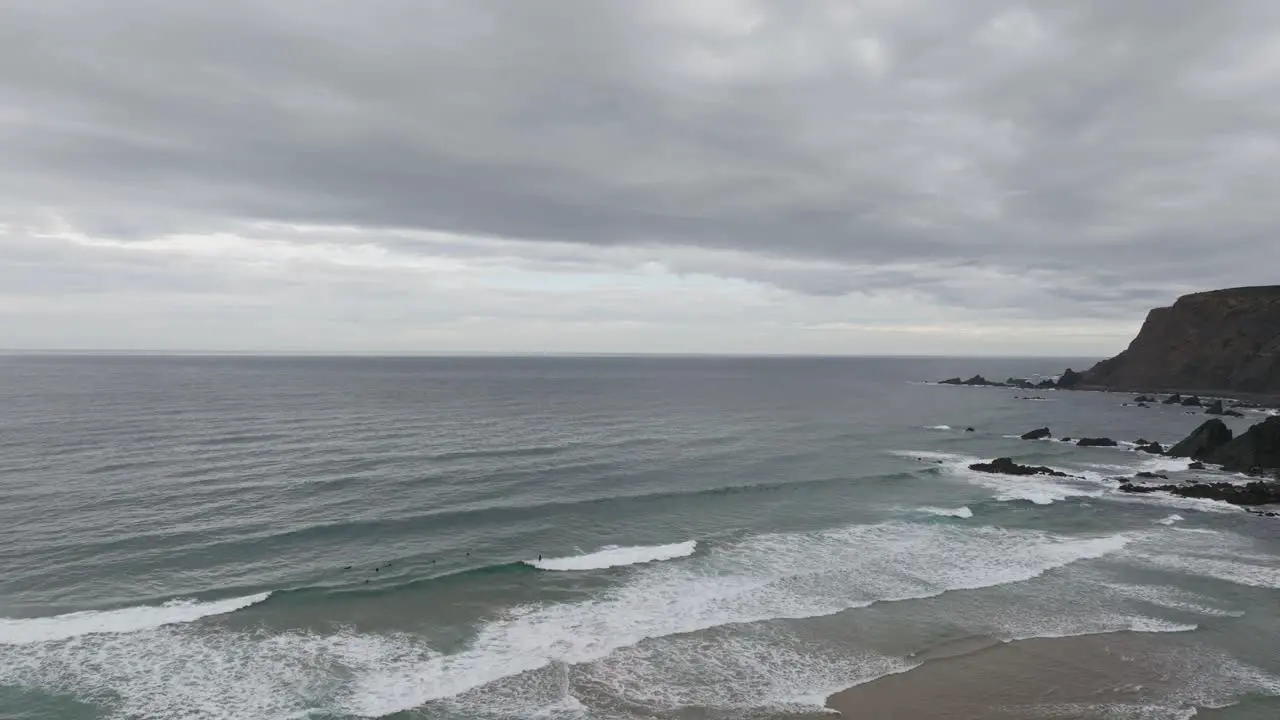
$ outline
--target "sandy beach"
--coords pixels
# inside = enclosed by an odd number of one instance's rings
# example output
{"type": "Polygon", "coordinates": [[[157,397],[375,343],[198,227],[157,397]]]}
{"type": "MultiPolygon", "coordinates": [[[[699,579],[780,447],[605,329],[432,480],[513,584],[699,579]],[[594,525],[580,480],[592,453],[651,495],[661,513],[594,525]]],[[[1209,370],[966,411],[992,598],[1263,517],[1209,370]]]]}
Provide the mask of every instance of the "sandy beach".
{"type": "Polygon", "coordinates": [[[923,659],[923,664],[908,672],[887,676],[833,695],[827,703],[845,718],[874,718],[878,720],[987,720],[995,718],[1040,718],[1073,719],[1121,717],[1162,718],[1192,717],[1195,708],[1153,704],[1152,698],[1166,697],[1172,685],[1186,685],[1193,678],[1180,677],[1168,646],[1156,635],[1127,632],[1003,643],[978,639],[941,648],[923,659]]]}

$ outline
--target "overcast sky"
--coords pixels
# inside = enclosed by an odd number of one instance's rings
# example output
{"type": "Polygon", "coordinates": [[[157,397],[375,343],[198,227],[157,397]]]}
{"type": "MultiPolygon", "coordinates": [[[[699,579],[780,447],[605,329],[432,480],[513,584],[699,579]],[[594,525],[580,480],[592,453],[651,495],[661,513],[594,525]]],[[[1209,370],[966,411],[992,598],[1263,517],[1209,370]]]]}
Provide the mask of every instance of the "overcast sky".
{"type": "Polygon", "coordinates": [[[1280,281],[1280,3],[1275,0],[964,0],[537,0],[7,0],[0,8],[0,347],[379,352],[698,352],[1108,355],[1124,347],[1149,309],[1196,290],[1280,281]]]}

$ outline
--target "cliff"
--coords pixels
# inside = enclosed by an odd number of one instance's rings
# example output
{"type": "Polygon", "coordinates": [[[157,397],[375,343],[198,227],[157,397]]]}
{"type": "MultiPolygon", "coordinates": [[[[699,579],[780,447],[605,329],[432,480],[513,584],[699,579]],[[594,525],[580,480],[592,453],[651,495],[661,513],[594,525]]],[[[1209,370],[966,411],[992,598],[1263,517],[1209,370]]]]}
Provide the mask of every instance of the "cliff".
{"type": "Polygon", "coordinates": [[[1083,373],[1078,387],[1139,391],[1192,391],[1206,393],[1238,393],[1280,395],[1280,285],[1226,289],[1187,295],[1178,299],[1172,306],[1151,311],[1137,336],[1125,351],[1083,373]]]}

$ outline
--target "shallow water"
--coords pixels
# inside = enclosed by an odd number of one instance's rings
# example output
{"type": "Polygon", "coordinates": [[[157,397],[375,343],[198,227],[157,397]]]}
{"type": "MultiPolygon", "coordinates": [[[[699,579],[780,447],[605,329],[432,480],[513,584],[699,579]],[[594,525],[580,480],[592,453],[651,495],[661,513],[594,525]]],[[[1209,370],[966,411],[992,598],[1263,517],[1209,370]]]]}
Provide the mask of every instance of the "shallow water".
{"type": "Polygon", "coordinates": [[[1142,469],[1181,473],[1186,463],[1120,449],[1016,440],[1016,434],[1047,423],[1057,435],[1176,441],[1205,418],[1178,407],[1126,408],[1127,395],[1039,392],[1046,401],[1021,401],[1025,391],[936,386],[921,381],[980,372],[998,378],[1056,372],[1080,360],[605,358],[590,359],[14,358],[0,359],[0,715],[30,718],[669,717],[811,717],[833,691],[918,666],[922,657],[958,642],[1137,631],[1187,661],[1167,672],[1188,674],[1147,705],[1212,717],[1272,717],[1280,687],[1280,524],[1213,502],[1117,493],[1112,477],[1142,469]],[[1079,478],[1014,478],[973,473],[966,464],[1000,455],[1067,470],[1079,478]]]}

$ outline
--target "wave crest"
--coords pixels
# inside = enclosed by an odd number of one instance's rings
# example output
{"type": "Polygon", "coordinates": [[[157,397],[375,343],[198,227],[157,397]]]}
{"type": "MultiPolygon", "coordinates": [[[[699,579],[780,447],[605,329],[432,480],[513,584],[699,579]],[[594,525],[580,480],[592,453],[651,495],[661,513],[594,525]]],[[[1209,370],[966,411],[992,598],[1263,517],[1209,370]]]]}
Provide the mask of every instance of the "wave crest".
{"type": "Polygon", "coordinates": [[[675,559],[692,555],[696,551],[697,541],[691,540],[685,542],[654,546],[634,546],[630,547],[608,546],[589,554],[525,561],[526,564],[542,570],[555,571],[581,571],[602,569],[675,559]]]}
{"type": "Polygon", "coordinates": [[[83,611],[54,616],[16,619],[0,618],[0,645],[24,645],[63,640],[90,634],[125,634],[169,625],[193,622],[205,617],[233,612],[266,600],[271,593],[265,592],[253,595],[207,602],[198,602],[190,600],[174,600],[161,605],[129,607],[105,611],[83,611]]]}

